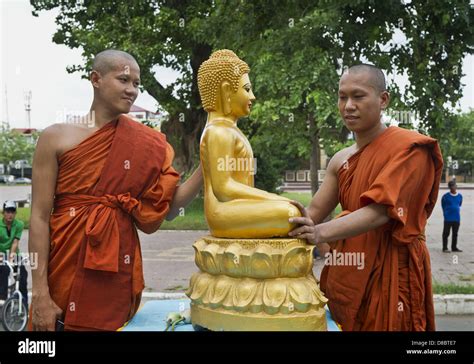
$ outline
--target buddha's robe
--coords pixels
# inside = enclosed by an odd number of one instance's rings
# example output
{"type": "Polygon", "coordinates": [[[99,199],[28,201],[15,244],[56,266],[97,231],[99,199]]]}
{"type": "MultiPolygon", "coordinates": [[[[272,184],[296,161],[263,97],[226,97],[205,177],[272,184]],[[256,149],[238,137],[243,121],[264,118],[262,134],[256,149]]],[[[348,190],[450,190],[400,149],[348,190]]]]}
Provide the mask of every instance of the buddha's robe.
{"type": "Polygon", "coordinates": [[[138,308],[144,284],[141,250],[136,227],[149,233],[156,229],[166,217],[179,177],[172,167],[173,152],[164,135],[123,115],[117,120],[111,121],[72,149],[62,154],[58,161],[58,173],[53,212],[50,219],[50,251],[48,271],[48,280],[51,298],[64,312],[65,330],[116,330],[134,315],[138,308]]]}
{"type": "Polygon", "coordinates": [[[375,139],[349,158],[338,171],[339,200],[342,206],[344,215],[373,203],[385,205],[390,221],[383,226],[363,234],[335,242],[330,254],[334,259],[328,259],[321,275],[321,287],[327,298],[332,315],[344,330],[435,330],[430,260],[424,233],[427,220],[433,209],[437,198],[443,163],[437,140],[417,133],[396,127],[389,127],[375,139]]]}
{"type": "Polygon", "coordinates": [[[203,168],[204,188],[204,202],[205,214],[211,235],[215,237],[236,239],[241,238],[253,239],[279,237],[288,237],[288,234],[296,225],[288,222],[289,218],[301,216],[300,212],[297,207],[291,204],[289,199],[258,189],[254,187],[254,176],[256,166],[252,149],[248,139],[235,124],[225,120],[216,119],[206,125],[201,138],[200,149],[201,164],[203,168]]]}

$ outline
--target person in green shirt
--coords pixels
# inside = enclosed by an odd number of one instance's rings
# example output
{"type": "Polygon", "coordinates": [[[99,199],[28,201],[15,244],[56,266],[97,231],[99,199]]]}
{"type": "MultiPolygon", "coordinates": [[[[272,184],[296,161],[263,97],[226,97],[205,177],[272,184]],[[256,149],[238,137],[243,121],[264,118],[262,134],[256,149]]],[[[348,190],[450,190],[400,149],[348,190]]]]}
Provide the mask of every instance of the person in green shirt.
{"type": "Polygon", "coordinates": [[[14,266],[16,273],[19,266],[20,272],[20,283],[19,287],[26,305],[28,308],[27,283],[27,273],[25,265],[21,262],[19,245],[24,225],[22,221],[16,219],[16,214],[17,210],[15,201],[6,201],[3,205],[3,216],[0,222],[0,304],[7,298],[8,290],[8,278],[10,271],[4,261],[8,259],[14,266]]]}

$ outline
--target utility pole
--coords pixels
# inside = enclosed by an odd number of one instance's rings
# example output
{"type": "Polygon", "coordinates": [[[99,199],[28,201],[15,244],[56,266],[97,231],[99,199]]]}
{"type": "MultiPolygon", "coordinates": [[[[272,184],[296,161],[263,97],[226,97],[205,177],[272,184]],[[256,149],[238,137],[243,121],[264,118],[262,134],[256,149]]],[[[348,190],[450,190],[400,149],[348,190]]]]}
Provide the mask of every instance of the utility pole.
{"type": "Polygon", "coordinates": [[[29,130],[31,127],[31,104],[32,94],[31,90],[25,92],[25,110],[27,114],[28,126],[29,130]]]}

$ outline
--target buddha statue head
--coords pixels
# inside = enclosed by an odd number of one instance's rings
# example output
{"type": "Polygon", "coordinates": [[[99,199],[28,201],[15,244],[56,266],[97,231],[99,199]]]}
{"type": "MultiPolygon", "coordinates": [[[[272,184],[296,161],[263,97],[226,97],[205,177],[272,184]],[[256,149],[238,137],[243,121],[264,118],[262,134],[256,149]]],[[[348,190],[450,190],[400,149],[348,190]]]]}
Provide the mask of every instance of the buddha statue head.
{"type": "Polygon", "coordinates": [[[233,51],[224,49],[214,52],[209,59],[202,63],[198,72],[198,85],[203,107],[209,114],[215,117],[223,117],[235,120],[249,114],[252,103],[255,98],[252,91],[250,80],[248,74],[250,70],[249,66],[236,55],[233,51]]]}

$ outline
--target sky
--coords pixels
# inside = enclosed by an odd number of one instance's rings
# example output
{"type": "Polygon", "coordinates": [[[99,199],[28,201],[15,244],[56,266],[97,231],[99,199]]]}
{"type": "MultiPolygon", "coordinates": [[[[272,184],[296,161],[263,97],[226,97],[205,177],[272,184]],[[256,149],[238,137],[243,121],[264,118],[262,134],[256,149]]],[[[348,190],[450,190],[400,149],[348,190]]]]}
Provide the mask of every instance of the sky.
{"type": "MultiPolygon", "coordinates": [[[[52,37],[57,28],[55,21],[58,10],[40,12],[38,18],[31,15],[32,8],[28,0],[0,0],[0,70],[0,121],[8,121],[12,128],[28,128],[28,121],[25,109],[25,94],[31,90],[31,127],[41,129],[58,122],[63,122],[68,115],[86,114],[92,101],[93,93],[89,80],[81,79],[80,73],[69,74],[65,67],[83,63],[81,51],[52,43],[52,37]]],[[[474,55],[465,57],[463,64],[463,73],[464,95],[460,102],[461,111],[467,111],[474,106],[474,55]]],[[[166,85],[174,81],[178,75],[175,71],[157,66],[155,75],[162,84],[166,85]]],[[[145,92],[138,96],[134,104],[154,112],[157,108],[156,100],[145,92]]],[[[402,84],[407,81],[401,77],[396,82],[402,84]]]]}

